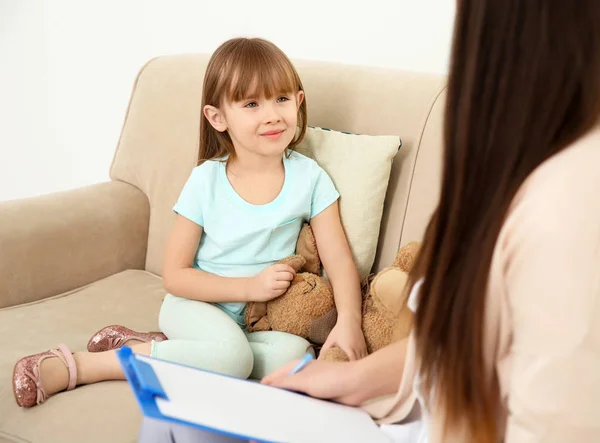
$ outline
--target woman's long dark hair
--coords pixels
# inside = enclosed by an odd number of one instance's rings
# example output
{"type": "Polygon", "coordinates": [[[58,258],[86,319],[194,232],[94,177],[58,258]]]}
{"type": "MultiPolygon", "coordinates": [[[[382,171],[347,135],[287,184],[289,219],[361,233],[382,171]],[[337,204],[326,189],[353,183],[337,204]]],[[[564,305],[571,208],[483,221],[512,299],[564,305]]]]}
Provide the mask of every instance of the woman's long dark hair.
{"type": "Polygon", "coordinates": [[[511,201],[526,178],[543,162],[569,145],[596,124],[600,111],[600,0],[460,0],[458,4],[450,70],[444,130],[444,149],[441,199],[427,229],[422,249],[411,275],[411,285],[424,276],[415,320],[417,349],[426,390],[435,406],[443,410],[445,430],[468,430],[470,443],[494,443],[499,435],[496,425],[499,403],[498,385],[493,369],[486,366],[483,357],[486,293],[492,256],[498,236],[511,201]]]}

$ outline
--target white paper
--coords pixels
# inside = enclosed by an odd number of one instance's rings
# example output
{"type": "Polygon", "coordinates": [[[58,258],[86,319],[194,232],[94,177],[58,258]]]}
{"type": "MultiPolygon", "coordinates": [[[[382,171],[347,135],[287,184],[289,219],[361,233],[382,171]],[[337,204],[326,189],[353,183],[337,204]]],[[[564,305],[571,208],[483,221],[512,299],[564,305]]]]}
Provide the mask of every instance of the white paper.
{"type": "Polygon", "coordinates": [[[354,408],[263,385],[257,382],[233,378],[145,357],[136,357],[151,365],[169,400],[157,398],[157,405],[162,415],[234,435],[250,437],[262,441],[289,443],[329,443],[333,442],[390,443],[389,439],[363,410],[354,408]]]}

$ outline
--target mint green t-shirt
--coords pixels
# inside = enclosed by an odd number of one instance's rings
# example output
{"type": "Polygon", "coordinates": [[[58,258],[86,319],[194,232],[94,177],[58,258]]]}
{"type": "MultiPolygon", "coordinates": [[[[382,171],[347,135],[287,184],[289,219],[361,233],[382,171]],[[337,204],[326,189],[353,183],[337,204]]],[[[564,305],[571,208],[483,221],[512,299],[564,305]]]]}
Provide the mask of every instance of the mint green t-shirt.
{"type": "MultiPolygon", "coordinates": [[[[313,160],[294,151],[289,156],[283,155],[285,174],[284,184],[278,196],[271,202],[264,205],[253,205],[242,199],[232,187],[226,175],[225,161],[208,161],[194,168],[173,209],[177,213],[203,227],[203,232],[192,267],[223,277],[250,277],[258,274],[265,268],[295,253],[296,243],[302,226],[332,204],[340,197],[329,175],[313,160]]],[[[214,303],[232,317],[240,326],[244,325],[245,302],[234,303],[214,303]]]]}

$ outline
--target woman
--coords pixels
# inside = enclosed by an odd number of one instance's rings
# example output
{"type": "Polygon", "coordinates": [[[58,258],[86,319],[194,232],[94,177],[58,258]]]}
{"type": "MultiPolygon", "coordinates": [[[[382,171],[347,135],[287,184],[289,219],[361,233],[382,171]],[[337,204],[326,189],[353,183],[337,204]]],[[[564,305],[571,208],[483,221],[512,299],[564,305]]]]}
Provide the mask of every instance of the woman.
{"type": "Polygon", "coordinates": [[[381,423],[397,423],[419,404],[425,421],[420,441],[441,442],[600,442],[600,314],[600,92],[600,1],[579,0],[576,5],[562,0],[460,0],[458,7],[445,117],[444,160],[441,199],[427,229],[422,251],[411,276],[411,301],[416,307],[416,325],[411,337],[358,361],[338,364],[315,361],[295,376],[288,376],[289,366],[265,378],[264,383],[356,405],[361,404],[381,423]],[[390,393],[384,400],[367,400],[390,393]]]}

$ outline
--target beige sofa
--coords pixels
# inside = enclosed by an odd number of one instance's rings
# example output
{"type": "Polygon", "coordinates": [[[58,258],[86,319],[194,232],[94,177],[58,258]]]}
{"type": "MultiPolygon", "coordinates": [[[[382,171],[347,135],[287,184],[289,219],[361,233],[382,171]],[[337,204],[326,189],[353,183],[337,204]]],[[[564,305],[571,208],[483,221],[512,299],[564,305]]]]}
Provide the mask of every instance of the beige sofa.
{"type": "MultiPolygon", "coordinates": [[[[208,57],[204,55],[184,55],[155,58],[142,69],[135,85],[111,169],[109,182],[67,192],[28,199],[0,203],[0,437],[0,442],[135,442],[141,416],[126,382],[109,382],[81,387],[71,392],[51,397],[45,405],[21,410],[14,401],[11,383],[12,367],[19,357],[54,347],[62,341],[75,350],[83,350],[91,334],[106,324],[121,323],[138,330],[156,330],[158,311],[164,294],[160,277],[164,246],[173,220],[172,207],[196,160],[199,128],[202,79],[208,57]]],[[[387,197],[374,270],[390,265],[399,246],[420,238],[438,197],[445,77],[433,75],[317,62],[295,61],[308,95],[309,124],[364,134],[400,135],[404,145],[395,159],[387,197]]]]}

